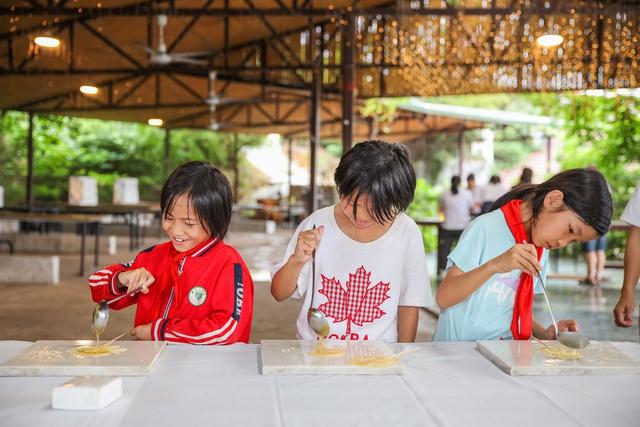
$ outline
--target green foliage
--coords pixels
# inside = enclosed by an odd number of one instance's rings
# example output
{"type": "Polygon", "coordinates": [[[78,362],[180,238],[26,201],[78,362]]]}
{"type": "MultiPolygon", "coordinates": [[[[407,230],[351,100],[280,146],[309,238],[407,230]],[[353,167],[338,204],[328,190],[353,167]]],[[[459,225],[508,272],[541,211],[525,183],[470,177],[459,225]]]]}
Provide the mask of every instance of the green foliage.
{"type": "MultiPolygon", "coordinates": [[[[594,165],[607,179],[612,190],[614,205],[614,219],[620,216],[640,178],[640,100],[632,97],[603,97],[568,95],[552,106],[564,120],[563,129],[565,133],[566,142],[562,158],[562,165],[564,169],[594,165]]],[[[609,235],[609,254],[621,258],[627,236],[619,233],[609,235]]]]}
{"type": "Polygon", "coordinates": [[[392,122],[395,118],[398,103],[404,102],[404,98],[373,98],[365,100],[364,104],[360,111],[361,115],[365,118],[370,118],[379,123],[386,122],[392,122]]]}
{"type": "MultiPolygon", "coordinates": [[[[428,218],[432,218],[438,216],[438,204],[439,194],[432,186],[428,185],[424,179],[418,179],[414,199],[407,212],[409,216],[415,219],[428,218]]],[[[422,226],[421,231],[426,252],[434,252],[437,248],[437,228],[433,226],[422,226]]]]}
{"type": "MultiPolygon", "coordinates": [[[[35,116],[34,122],[34,196],[37,204],[52,205],[66,203],[68,188],[68,177],[72,175],[87,175],[97,178],[100,203],[110,203],[112,199],[113,184],[119,177],[138,177],[140,181],[140,195],[142,200],[157,201],[166,174],[164,168],[164,130],[140,124],[56,116],[35,116]]],[[[190,160],[207,160],[218,166],[227,174],[233,169],[232,164],[242,146],[260,144],[264,138],[250,135],[239,135],[237,144],[231,135],[201,130],[171,130],[171,143],[169,169],[190,160]]],[[[27,147],[28,117],[26,113],[6,112],[0,121],[0,185],[5,186],[5,205],[10,206],[24,205],[27,168],[27,147]]]]}

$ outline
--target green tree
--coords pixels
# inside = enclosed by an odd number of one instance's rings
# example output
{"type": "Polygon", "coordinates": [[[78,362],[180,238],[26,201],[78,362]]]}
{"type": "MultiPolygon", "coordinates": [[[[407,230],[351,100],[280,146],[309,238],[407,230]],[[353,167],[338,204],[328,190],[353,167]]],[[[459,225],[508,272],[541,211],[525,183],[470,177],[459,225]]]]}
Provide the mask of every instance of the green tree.
{"type": "MultiPolygon", "coordinates": [[[[640,100],[633,97],[601,97],[578,95],[566,95],[552,106],[564,119],[563,129],[565,134],[566,143],[562,155],[562,165],[564,169],[580,167],[594,166],[601,171],[608,181],[612,191],[614,206],[614,218],[619,217],[627,203],[640,177],[640,100]]],[[[619,234],[610,235],[609,254],[622,258],[626,236],[619,234]]]]}

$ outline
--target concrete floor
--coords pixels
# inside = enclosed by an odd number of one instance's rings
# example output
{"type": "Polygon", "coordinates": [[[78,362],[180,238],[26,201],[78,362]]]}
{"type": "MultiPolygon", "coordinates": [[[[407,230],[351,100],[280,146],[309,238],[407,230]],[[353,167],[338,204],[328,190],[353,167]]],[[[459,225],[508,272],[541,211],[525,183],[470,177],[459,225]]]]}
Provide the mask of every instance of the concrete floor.
{"type": "MultiPolygon", "coordinates": [[[[0,340],[23,340],[28,341],[45,340],[91,339],[91,316],[94,305],[91,299],[86,277],[77,276],[79,257],[74,255],[61,255],[60,283],[55,286],[25,285],[0,285],[0,340]]],[[[300,302],[292,299],[277,303],[270,294],[269,270],[282,256],[292,230],[279,229],[272,235],[254,231],[231,231],[226,240],[237,248],[244,258],[252,273],[255,289],[254,313],[251,337],[251,342],[258,343],[262,339],[295,339],[295,321],[300,308],[300,302]]],[[[111,313],[108,327],[103,336],[107,340],[130,330],[136,307],[111,313]]],[[[102,255],[100,259],[101,266],[130,260],[136,253],[128,251],[128,242],[119,236],[119,253],[113,256],[102,255]]],[[[429,340],[435,325],[435,318],[423,310],[419,328],[418,341],[429,340]]],[[[147,237],[143,247],[150,246],[159,240],[147,237]]],[[[87,268],[87,278],[93,267],[87,268]]]]}

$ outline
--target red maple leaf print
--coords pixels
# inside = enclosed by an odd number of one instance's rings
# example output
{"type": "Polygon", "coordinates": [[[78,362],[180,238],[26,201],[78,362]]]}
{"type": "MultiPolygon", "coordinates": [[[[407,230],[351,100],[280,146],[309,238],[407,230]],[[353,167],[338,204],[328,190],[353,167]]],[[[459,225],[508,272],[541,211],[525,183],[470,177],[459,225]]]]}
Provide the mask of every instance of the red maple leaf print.
{"type": "Polygon", "coordinates": [[[347,320],[347,326],[346,333],[350,335],[352,322],[359,326],[366,322],[370,322],[386,314],[378,306],[388,298],[389,283],[379,282],[369,289],[371,273],[362,266],[356,270],[355,274],[349,273],[349,279],[346,283],[345,289],[335,277],[330,279],[321,274],[322,287],[318,292],[326,296],[329,301],[319,306],[318,309],[328,317],[333,318],[335,323],[347,320]]]}

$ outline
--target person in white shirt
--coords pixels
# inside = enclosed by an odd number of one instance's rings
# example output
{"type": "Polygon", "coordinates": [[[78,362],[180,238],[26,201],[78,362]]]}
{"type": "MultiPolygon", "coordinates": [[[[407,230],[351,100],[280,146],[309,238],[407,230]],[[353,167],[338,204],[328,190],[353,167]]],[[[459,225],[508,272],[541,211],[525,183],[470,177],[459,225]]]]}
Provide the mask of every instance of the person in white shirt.
{"type": "Polygon", "coordinates": [[[482,189],[476,185],[475,175],[472,173],[467,176],[467,189],[471,194],[473,203],[472,214],[477,215],[480,213],[482,193],[482,189]]]}
{"type": "Polygon", "coordinates": [[[327,318],[330,328],[327,338],[345,340],[379,340],[389,342],[413,342],[416,336],[419,312],[417,308],[434,305],[429,282],[422,236],[415,222],[404,213],[414,197],[416,180],[407,149],[403,145],[386,143],[381,141],[367,141],[356,145],[343,155],[334,176],[340,200],[337,204],[314,212],[299,225],[289,243],[282,260],[272,270],[271,293],[278,302],[290,297],[305,299],[296,322],[298,339],[315,340],[317,336],[308,323],[307,314],[311,304],[327,318]],[[311,261],[315,251],[315,278],[311,261]]]}
{"type": "Polygon", "coordinates": [[[490,179],[488,184],[483,188],[481,202],[481,214],[489,212],[491,207],[494,202],[507,193],[508,189],[502,184],[501,179],[498,175],[492,175],[490,179]]]}
{"type": "Polygon", "coordinates": [[[613,311],[616,324],[622,327],[629,327],[633,325],[633,315],[636,305],[636,286],[640,277],[640,181],[639,181],[631,198],[620,218],[631,226],[628,236],[625,252],[624,263],[624,278],[620,298],[613,311]]]}
{"type": "Polygon", "coordinates": [[[456,175],[451,178],[451,188],[441,196],[439,204],[440,212],[444,217],[444,221],[440,226],[438,232],[438,274],[446,267],[446,258],[450,251],[454,241],[458,240],[464,229],[469,223],[471,219],[471,214],[473,207],[473,199],[471,193],[467,190],[459,188],[461,181],[460,176],[456,175]]]}

